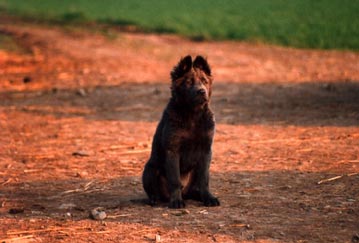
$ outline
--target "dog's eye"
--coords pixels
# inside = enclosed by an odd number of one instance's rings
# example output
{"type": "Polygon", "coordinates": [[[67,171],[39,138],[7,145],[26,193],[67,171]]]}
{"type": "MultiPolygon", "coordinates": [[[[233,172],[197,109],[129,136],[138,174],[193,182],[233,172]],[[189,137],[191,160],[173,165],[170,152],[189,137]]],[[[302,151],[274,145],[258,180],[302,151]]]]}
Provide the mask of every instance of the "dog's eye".
{"type": "Polygon", "coordinates": [[[201,78],[201,82],[204,84],[208,84],[208,80],[205,78],[201,78]]]}
{"type": "Polygon", "coordinates": [[[191,86],[189,85],[193,85],[194,81],[194,79],[192,78],[188,78],[186,81],[186,85],[191,86]]]}

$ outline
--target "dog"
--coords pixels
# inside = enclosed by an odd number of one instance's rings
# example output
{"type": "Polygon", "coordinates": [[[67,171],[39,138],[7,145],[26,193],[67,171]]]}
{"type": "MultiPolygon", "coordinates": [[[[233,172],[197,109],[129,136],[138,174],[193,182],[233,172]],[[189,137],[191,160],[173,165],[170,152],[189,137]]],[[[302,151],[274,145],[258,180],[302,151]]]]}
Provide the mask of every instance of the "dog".
{"type": "Polygon", "coordinates": [[[171,73],[172,84],[171,85],[171,97],[164,111],[161,119],[158,125],[153,139],[151,155],[145,166],[142,177],[142,181],[145,192],[148,196],[150,205],[155,205],[159,201],[169,201],[169,208],[181,208],[185,207],[184,199],[191,199],[203,202],[205,206],[220,206],[220,201],[209,192],[209,171],[212,155],[212,146],[215,129],[215,122],[214,115],[209,106],[213,79],[211,75],[211,69],[206,59],[201,56],[197,56],[192,62],[192,57],[189,55],[180,60],[178,64],[174,67],[171,73]]]}

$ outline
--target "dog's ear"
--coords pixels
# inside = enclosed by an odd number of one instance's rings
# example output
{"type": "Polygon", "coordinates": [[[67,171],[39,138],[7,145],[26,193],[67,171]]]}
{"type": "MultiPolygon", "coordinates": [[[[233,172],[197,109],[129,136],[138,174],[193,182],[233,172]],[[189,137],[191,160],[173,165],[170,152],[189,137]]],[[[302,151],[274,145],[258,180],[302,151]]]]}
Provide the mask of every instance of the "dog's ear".
{"type": "Polygon", "coordinates": [[[194,61],[193,63],[193,67],[196,68],[200,69],[206,73],[206,74],[210,76],[211,74],[211,70],[209,65],[207,61],[204,57],[200,56],[197,56],[194,61]]]}
{"type": "Polygon", "coordinates": [[[192,68],[192,57],[189,55],[185,56],[187,57],[182,58],[178,64],[174,68],[171,73],[171,77],[173,81],[181,77],[192,68]]]}

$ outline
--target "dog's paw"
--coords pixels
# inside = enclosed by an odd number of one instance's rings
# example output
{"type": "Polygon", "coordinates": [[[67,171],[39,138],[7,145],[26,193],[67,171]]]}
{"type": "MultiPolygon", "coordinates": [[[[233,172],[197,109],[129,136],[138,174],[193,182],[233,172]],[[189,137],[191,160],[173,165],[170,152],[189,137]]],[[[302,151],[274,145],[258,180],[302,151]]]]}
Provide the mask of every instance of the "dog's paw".
{"type": "Polygon", "coordinates": [[[169,208],[184,208],[185,206],[184,200],[178,199],[176,200],[174,200],[170,201],[169,208]]]}
{"type": "Polygon", "coordinates": [[[203,201],[204,205],[208,207],[219,206],[220,204],[219,200],[215,197],[211,196],[213,197],[209,197],[207,198],[203,201]]]}
{"type": "Polygon", "coordinates": [[[157,200],[158,201],[157,197],[153,196],[148,199],[148,204],[153,207],[154,206],[158,205],[157,204],[157,200]]]}

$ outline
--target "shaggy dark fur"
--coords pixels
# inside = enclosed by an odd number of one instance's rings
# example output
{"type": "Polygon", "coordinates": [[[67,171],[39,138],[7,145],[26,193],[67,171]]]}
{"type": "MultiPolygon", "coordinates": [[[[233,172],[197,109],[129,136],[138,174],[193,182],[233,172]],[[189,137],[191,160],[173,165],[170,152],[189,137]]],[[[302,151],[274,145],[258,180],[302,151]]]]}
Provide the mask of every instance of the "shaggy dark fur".
{"type": "Polygon", "coordinates": [[[149,198],[151,205],[155,205],[158,200],[169,201],[169,208],[181,208],[185,206],[184,199],[192,199],[201,201],[207,206],[217,206],[220,204],[218,199],[211,194],[209,190],[209,170],[212,153],[211,149],[215,126],[214,116],[209,106],[212,82],[211,70],[206,60],[201,56],[197,56],[193,62],[191,56],[185,56],[171,72],[172,83],[171,88],[172,96],[164,112],[153,139],[152,150],[150,158],[145,166],[142,179],[144,188],[149,198]]]}

